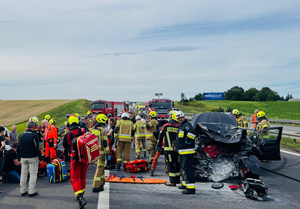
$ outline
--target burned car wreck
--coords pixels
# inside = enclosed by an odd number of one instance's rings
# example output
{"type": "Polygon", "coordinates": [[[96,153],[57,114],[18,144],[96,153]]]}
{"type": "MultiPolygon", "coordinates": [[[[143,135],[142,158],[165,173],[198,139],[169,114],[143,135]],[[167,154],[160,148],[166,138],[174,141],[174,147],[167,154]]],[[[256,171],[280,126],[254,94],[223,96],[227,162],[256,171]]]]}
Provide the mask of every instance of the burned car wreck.
{"type": "Polygon", "coordinates": [[[197,179],[212,181],[217,182],[236,177],[244,179],[247,178],[259,179],[260,173],[260,161],[265,160],[280,160],[280,143],[282,132],[282,127],[277,127],[266,129],[260,132],[252,131],[247,134],[247,130],[238,127],[235,118],[230,114],[214,112],[208,112],[195,115],[192,120],[192,124],[197,134],[196,143],[196,150],[194,162],[195,175],[197,179]]]}

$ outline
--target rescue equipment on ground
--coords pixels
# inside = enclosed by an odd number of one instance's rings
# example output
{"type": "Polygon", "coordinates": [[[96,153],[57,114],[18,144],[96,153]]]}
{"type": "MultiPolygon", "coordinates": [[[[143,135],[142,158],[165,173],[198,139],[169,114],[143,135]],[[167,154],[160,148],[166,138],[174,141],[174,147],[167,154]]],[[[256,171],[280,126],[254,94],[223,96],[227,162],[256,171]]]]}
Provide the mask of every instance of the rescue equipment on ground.
{"type": "Polygon", "coordinates": [[[86,132],[85,134],[73,139],[78,141],[76,141],[78,152],[78,158],[79,162],[87,164],[93,163],[95,161],[99,158],[100,158],[100,148],[98,140],[98,138],[96,135],[89,132],[86,132]]]}
{"type": "Polygon", "coordinates": [[[143,178],[143,176],[138,176],[124,177],[126,176],[117,177],[113,175],[109,175],[109,176],[105,178],[105,182],[118,183],[131,183],[148,184],[163,184],[168,181],[167,180],[157,179],[143,178]]]}
{"type": "Polygon", "coordinates": [[[138,160],[134,160],[130,162],[125,163],[125,171],[128,172],[132,173],[136,173],[144,171],[147,171],[148,169],[148,162],[144,160],[140,159],[141,160],[136,159],[138,160]]]}
{"type": "Polygon", "coordinates": [[[61,160],[55,159],[53,159],[51,163],[52,164],[47,164],[47,181],[51,183],[55,183],[60,182],[67,179],[67,175],[65,162],[61,160]]]}

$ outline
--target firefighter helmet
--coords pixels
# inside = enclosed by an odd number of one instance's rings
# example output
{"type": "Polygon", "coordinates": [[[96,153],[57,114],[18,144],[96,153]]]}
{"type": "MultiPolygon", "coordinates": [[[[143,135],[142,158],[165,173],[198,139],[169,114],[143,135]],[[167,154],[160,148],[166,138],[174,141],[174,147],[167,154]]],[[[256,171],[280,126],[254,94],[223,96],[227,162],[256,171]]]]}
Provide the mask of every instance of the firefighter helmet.
{"type": "Polygon", "coordinates": [[[257,117],[260,118],[265,116],[265,112],[261,111],[260,111],[257,113],[257,117]]]}
{"type": "Polygon", "coordinates": [[[38,118],[35,116],[33,117],[32,117],[35,121],[37,124],[39,122],[38,118]]]}
{"type": "Polygon", "coordinates": [[[138,114],[135,119],[138,120],[142,119],[141,118],[138,114]]]}
{"type": "Polygon", "coordinates": [[[96,118],[96,121],[100,123],[106,123],[107,119],[107,116],[104,114],[98,114],[96,118]]]}
{"type": "Polygon", "coordinates": [[[180,117],[181,118],[185,116],[183,112],[182,111],[178,111],[174,114],[176,114],[177,121],[180,117]]]}
{"type": "Polygon", "coordinates": [[[129,114],[127,112],[124,112],[124,114],[123,112],[121,116],[122,120],[124,118],[129,118],[129,114]]]}
{"type": "Polygon", "coordinates": [[[51,118],[51,116],[49,115],[45,115],[45,119],[49,121],[51,118]]]}
{"type": "Polygon", "coordinates": [[[68,120],[69,124],[72,125],[73,123],[78,124],[79,122],[79,120],[77,116],[73,115],[71,115],[68,120]]]}
{"type": "Polygon", "coordinates": [[[50,119],[49,122],[49,124],[51,124],[55,123],[54,119],[50,119]]]}
{"type": "Polygon", "coordinates": [[[176,112],[173,112],[172,116],[171,116],[173,120],[176,120],[174,121],[178,122],[178,120],[176,116],[176,112]]]}
{"type": "Polygon", "coordinates": [[[238,109],[233,109],[232,112],[233,115],[239,115],[239,113],[238,109]]]}
{"type": "Polygon", "coordinates": [[[86,115],[89,116],[91,113],[91,111],[87,111],[86,115]]]}
{"type": "Polygon", "coordinates": [[[157,116],[157,113],[155,111],[151,111],[150,113],[149,111],[149,114],[152,118],[157,116]]]}
{"type": "Polygon", "coordinates": [[[32,117],[28,120],[31,121],[32,121],[36,123],[36,122],[35,118],[32,117]]]}

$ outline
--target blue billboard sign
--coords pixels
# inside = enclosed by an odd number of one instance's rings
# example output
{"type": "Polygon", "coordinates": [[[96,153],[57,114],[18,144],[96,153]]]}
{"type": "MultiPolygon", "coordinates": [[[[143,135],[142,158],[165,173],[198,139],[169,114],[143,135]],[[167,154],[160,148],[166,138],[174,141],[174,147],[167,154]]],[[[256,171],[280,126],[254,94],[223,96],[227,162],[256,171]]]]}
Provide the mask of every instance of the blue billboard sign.
{"type": "Polygon", "coordinates": [[[224,93],[222,92],[217,92],[213,93],[203,93],[203,100],[224,100],[224,93]]]}

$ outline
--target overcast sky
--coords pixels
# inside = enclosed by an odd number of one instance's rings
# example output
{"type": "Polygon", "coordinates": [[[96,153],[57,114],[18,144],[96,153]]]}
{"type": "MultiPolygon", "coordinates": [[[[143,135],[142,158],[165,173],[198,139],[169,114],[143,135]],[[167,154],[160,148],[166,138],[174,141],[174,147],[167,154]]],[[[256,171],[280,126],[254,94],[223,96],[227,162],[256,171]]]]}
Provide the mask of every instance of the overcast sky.
{"type": "Polygon", "coordinates": [[[156,92],[162,92],[164,97],[179,101],[181,91],[189,98],[204,92],[223,92],[237,85],[246,90],[253,87],[259,90],[263,87],[269,87],[281,96],[292,94],[295,99],[300,97],[300,1],[290,0],[251,0],[153,0],[149,1],[133,0],[66,0],[62,1],[20,0],[0,0],[0,62],[1,72],[0,81],[1,99],[10,100],[41,99],[76,99],[83,98],[93,100],[99,99],[123,101],[145,101],[155,97],[156,92]]]}

